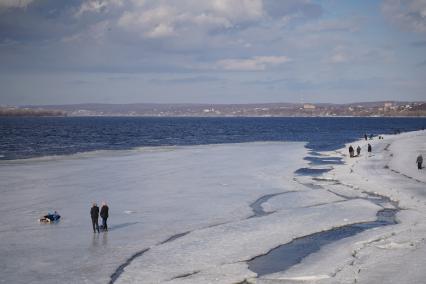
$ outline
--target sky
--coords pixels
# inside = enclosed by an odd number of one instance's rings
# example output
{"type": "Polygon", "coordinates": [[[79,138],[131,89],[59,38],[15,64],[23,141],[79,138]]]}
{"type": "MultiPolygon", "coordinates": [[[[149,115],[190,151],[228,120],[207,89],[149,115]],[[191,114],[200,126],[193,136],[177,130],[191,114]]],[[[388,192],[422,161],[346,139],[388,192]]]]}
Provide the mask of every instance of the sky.
{"type": "Polygon", "coordinates": [[[0,105],[31,105],[90,103],[220,103],[322,102],[341,103],[367,101],[426,101],[426,0],[222,0],[0,0],[0,105]]]}

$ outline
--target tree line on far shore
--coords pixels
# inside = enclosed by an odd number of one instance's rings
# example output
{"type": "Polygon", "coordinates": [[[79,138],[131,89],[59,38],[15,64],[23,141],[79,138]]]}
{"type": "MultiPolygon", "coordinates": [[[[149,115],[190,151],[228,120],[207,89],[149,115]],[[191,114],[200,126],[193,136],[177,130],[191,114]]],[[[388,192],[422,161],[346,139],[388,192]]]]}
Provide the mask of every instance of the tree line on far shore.
{"type": "Polygon", "coordinates": [[[59,110],[34,109],[28,108],[3,107],[0,107],[0,116],[8,116],[12,117],[19,116],[66,116],[67,114],[66,112],[59,110]]]}

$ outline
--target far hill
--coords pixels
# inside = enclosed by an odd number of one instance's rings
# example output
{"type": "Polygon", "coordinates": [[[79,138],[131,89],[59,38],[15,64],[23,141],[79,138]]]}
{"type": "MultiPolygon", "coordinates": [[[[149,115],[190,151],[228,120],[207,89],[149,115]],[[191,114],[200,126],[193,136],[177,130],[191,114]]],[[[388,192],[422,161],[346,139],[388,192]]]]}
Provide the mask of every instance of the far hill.
{"type": "Polygon", "coordinates": [[[21,115],[38,115],[36,114],[49,115],[86,116],[139,116],[172,117],[176,116],[183,117],[284,117],[323,116],[327,117],[334,116],[420,116],[426,116],[426,102],[403,102],[390,101],[386,102],[364,102],[345,104],[335,104],[321,103],[317,104],[307,103],[303,104],[287,103],[234,104],[151,104],[147,103],[125,104],[98,104],[46,105],[0,108],[0,115],[14,115],[18,113],[21,115]]]}

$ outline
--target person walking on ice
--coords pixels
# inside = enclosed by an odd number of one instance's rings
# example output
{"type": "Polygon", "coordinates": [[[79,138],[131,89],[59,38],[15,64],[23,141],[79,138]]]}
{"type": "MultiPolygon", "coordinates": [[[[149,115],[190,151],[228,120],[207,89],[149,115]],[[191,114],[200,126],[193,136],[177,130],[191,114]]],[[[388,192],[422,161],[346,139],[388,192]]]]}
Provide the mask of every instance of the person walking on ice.
{"type": "Polygon", "coordinates": [[[108,231],[107,220],[109,216],[109,208],[106,203],[107,202],[103,202],[102,205],[100,213],[100,215],[102,219],[102,228],[104,231],[108,231]]]}
{"type": "Polygon", "coordinates": [[[418,167],[419,170],[422,169],[423,158],[421,154],[419,154],[416,160],[418,167]]]}
{"type": "Polygon", "coordinates": [[[93,203],[93,204],[90,211],[91,219],[92,221],[93,231],[95,234],[97,230],[98,234],[100,232],[99,229],[98,221],[99,215],[99,208],[96,203],[93,203]]]}

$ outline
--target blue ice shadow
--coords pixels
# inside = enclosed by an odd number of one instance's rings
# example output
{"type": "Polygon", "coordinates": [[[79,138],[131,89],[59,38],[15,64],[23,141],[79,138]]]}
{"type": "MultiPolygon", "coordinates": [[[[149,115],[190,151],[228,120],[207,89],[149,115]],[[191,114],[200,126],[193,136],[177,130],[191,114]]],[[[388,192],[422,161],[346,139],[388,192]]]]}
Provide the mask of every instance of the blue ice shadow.
{"type": "Polygon", "coordinates": [[[108,231],[111,231],[121,229],[125,227],[131,226],[137,224],[141,222],[125,222],[127,223],[123,223],[111,226],[108,227],[108,231]]]}

